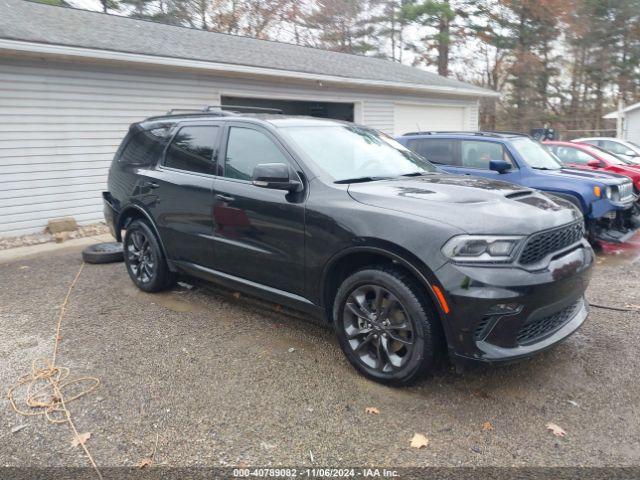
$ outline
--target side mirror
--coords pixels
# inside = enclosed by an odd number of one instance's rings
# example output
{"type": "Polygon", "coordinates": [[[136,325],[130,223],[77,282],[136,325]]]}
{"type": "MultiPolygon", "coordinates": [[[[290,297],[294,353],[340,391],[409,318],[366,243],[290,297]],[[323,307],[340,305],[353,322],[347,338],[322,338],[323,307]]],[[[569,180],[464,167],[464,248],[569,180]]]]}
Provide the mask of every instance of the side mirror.
{"type": "Polygon", "coordinates": [[[602,165],[600,161],[595,159],[594,159],[587,161],[587,166],[597,168],[601,167],[602,165]]]}
{"type": "Polygon", "coordinates": [[[502,174],[511,169],[511,167],[510,163],[503,160],[490,160],[490,164],[489,166],[490,170],[495,171],[496,171],[500,174],[502,174]]]}
{"type": "Polygon", "coordinates": [[[252,184],[258,187],[281,190],[286,190],[290,192],[301,191],[302,184],[296,179],[291,179],[289,167],[285,164],[281,163],[269,163],[256,165],[253,171],[252,178],[252,184]]]}
{"type": "Polygon", "coordinates": [[[624,152],[623,155],[628,156],[634,157],[638,155],[634,152],[635,151],[629,149],[624,152]]]}

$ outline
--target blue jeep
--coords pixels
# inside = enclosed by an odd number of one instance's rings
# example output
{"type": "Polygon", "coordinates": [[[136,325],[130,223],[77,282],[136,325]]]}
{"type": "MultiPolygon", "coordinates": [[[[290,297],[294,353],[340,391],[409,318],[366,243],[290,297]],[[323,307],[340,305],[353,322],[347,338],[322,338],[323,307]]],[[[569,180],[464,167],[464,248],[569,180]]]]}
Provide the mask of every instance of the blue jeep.
{"type": "Polygon", "coordinates": [[[412,132],[397,138],[400,143],[438,165],[447,172],[458,174],[479,176],[502,180],[548,192],[571,202],[583,212],[589,239],[593,241],[623,242],[632,236],[640,226],[640,215],[633,190],[632,182],[626,177],[614,174],[566,168],[541,144],[522,134],[506,132],[412,132]]]}

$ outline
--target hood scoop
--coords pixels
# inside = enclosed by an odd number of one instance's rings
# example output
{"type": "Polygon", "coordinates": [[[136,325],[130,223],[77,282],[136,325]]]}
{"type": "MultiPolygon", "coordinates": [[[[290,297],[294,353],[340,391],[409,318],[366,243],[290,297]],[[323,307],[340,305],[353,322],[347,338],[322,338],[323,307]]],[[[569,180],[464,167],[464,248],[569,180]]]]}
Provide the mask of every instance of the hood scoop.
{"type": "Polygon", "coordinates": [[[532,192],[531,190],[520,190],[522,191],[518,191],[507,193],[504,198],[513,199],[520,199],[520,198],[529,196],[533,193],[532,192]]]}

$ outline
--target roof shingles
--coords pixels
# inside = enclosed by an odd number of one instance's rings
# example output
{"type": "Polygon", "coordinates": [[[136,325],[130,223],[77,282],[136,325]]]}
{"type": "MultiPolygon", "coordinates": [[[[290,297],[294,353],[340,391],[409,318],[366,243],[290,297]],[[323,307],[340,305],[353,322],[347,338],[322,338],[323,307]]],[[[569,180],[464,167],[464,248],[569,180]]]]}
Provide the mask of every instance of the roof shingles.
{"type": "Polygon", "coordinates": [[[272,41],[268,41],[169,25],[88,11],[57,7],[21,0],[0,0],[0,38],[30,42],[52,44],[192,60],[257,67],[365,80],[392,82],[402,84],[449,88],[486,95],[488,90],[422,70],[382,59],[336,52],[272,41]]]}

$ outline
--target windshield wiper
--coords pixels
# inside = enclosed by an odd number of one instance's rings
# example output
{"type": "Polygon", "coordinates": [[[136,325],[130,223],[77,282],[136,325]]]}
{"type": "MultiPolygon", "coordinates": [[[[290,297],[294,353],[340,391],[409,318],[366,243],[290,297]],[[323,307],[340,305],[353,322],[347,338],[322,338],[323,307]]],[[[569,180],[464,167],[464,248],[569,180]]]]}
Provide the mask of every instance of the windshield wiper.
{"type": "Polygon", "coordinates": [[[378,180],[388,179],[390,177],[378,177],[364,176],[362,177],[354,177],[356,178],[345,179],[334,181],[335,184],[362,183],[365,182],[377,181],[378,180]]]}
{"type": "Polygon", "coordinates": [[[553,169],[546,167],[531,167],[531,168],[539,170],[555,170],[557,169],[553,169]]]}
{"type": "Polygon", "coordinates": [[[439,172],[433,171],[423,171],[419,172],[413,172],[405,174],[400,175],[402,176],[407,177],[413,177],[430,175],[434,175],[438,173],[439,172]]]}

